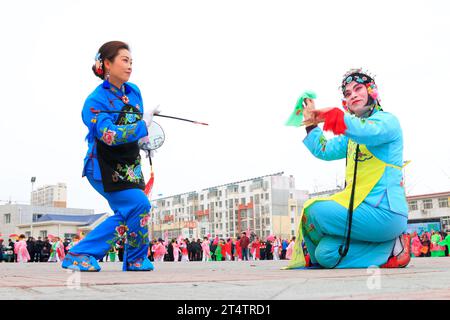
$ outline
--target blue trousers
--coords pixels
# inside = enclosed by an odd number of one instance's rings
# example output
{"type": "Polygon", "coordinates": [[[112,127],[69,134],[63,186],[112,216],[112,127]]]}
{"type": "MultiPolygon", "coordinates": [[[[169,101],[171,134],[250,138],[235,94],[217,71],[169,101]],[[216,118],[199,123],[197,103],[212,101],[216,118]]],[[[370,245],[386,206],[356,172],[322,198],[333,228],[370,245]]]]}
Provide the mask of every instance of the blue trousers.
{"type": "MultiPolygon", "coordinates": [[[[370,266],[380,266],[386,263],[392,252],[397,237],[407,229],[407,217],[384,209],[374,207],[363,202],[353,212],[350,247],[347,254],[335,268],[366,268],[370,266]]],[[[312,263],[317,263],[326,268],[333,268],[339,260],[340,256],[338,251],[340,246],[345,244],[346,236],[347,209],[334,201],[318,201],[306,208],[302,221],[302,229],[307,249],[312,263]]]]}
{"type": "Polygon", "coordinates": [[[101,181],[95,180],[91,174],[86,174],[90,183],[108,202],[111,208],[114,212],[114,215],[109,217],[88,234],[88,235],[69,251],[76,254],[84,254],[92,256],[98,260],[102,258],[118,240],[126,236],[123,264],[123,270],[127,271],[127,262],[131,263],[139,259],[143,259],[147,257],[149,245],[148,230],[147,224],[151,207],[148,198],[141,189],[131,189],[113,192],[105,192],[101,181]]]}

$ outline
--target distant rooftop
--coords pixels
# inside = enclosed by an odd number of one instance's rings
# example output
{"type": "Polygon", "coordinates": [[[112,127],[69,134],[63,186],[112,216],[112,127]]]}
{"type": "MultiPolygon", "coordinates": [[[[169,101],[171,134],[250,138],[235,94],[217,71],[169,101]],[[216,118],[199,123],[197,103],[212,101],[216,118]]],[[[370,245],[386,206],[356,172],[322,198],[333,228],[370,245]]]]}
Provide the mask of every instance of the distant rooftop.
{"type": "Polygon", "coordinates": [[[433,193],[418,195],[410,195],[406,197],[408,201],[409,200],[416,200],[426,198],[431,198],[446,197],[450,197],[450,191],[446,191],[448,192],[443,192],[433,193]]]}
{"type": "Polygon", "coordinates": [[[43,222],[53,221],[72,222],[79,223],[83,225],[90,225],[92,224],[104,215],[106,213],[101,213],[103,214],[81,215],[74,215],[52,214],[45,214],[39,218],[37,219],[36,223],[43,222]]]}
{"type": "MultiPolygon", "coordinates": [[[[202,191],[213,189],[224,186],[242,183],[245,182],[254,180],[261,179],[265,177],[276,176],[280,176],[284,174],[283,170],[282,172],[261,176],[248,179],[234,182],[224,184],[211,187],[203,188],[202,191]]],[[[153,201],[155,201],[169,198],[183,195],[188,194],[195,192],[196,191],[191,191],[183,193],[167,196],[163,197],[152,200],[153,201]]]]}

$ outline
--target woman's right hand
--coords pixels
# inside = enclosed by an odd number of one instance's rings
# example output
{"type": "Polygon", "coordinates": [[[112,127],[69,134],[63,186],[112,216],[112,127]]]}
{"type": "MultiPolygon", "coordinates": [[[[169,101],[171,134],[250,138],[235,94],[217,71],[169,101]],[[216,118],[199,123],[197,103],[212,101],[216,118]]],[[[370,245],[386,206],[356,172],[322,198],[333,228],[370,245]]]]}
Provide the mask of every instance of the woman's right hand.
{"type": "Polygon", "coordinates": [[[159,105],[155,108],[153,109],[148,112],[145,112],[143,115],[143,119],[145,122],[147,127],[151,127],[150,126],[153,120],[153,115],[158,114],[162,111],[159,109],[159,105]]]}
{"type": "Polygon", "coordinates": [[[308,126],[314,125],[317,124],[316,121],[316,117],[314,112],[313,112],[315,109],[315,105],[314,100],[309,98],[305,98],[303,104],[303,125],[308,126]]]}

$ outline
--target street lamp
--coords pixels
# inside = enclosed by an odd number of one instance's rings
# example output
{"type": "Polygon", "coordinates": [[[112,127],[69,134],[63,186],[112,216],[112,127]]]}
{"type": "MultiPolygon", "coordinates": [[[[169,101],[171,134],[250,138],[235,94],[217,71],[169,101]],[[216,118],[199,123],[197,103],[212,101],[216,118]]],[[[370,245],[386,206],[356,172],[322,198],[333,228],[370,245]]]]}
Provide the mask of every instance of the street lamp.
{"type": "Polygon", "coordinates": [[[34,217],[33,210],[33,200],[34,184],[36,181],[36,177],[31,177],[31,181],[32,189],[30,202],[31,216],[30,234],[31,237],[33,237],[33,221],[34,217]]]}

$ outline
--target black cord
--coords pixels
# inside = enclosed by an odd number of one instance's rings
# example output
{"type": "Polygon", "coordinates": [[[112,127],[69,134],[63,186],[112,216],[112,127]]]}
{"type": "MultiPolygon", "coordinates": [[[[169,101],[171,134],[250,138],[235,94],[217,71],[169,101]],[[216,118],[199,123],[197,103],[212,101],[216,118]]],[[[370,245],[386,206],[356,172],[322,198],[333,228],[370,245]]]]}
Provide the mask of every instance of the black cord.
{"type": "Polygon", "coordinates": [[[338,250],[340,257],[338,261],[331,269],[336,268],[342,260],[347,254],[350,246],[352,220],[354,205],[354,197],[356,186],[357,168],[359,149],[359,143],[356,147],[355,160],[355,165],[353,177],[352,188],[350,198],[348,211],[346,225],[346,231],[345,248],[344,244],[340,246],[338,250]]]}
{"type": "MultiPolygon", "coordinates": [[[[345,247],[343,248],[344,245],[341,245],[338,250],[340,257],[336,265],[332,267],[332,269],[336,268],[342,260],[347,254],[349,250],[351,237],[352,218],[353,214],[354,204],[354,197],[356,186],[357,169],[359,149],[359,144],[357,144],[356,149],[355,158],[355,162],[353,178],[352,187],[350,198],[348,211],[346,225],[346,232],[345,247]]],[[[374,108],[373,106],[368,117],[372,115],[374,108]]]]}

